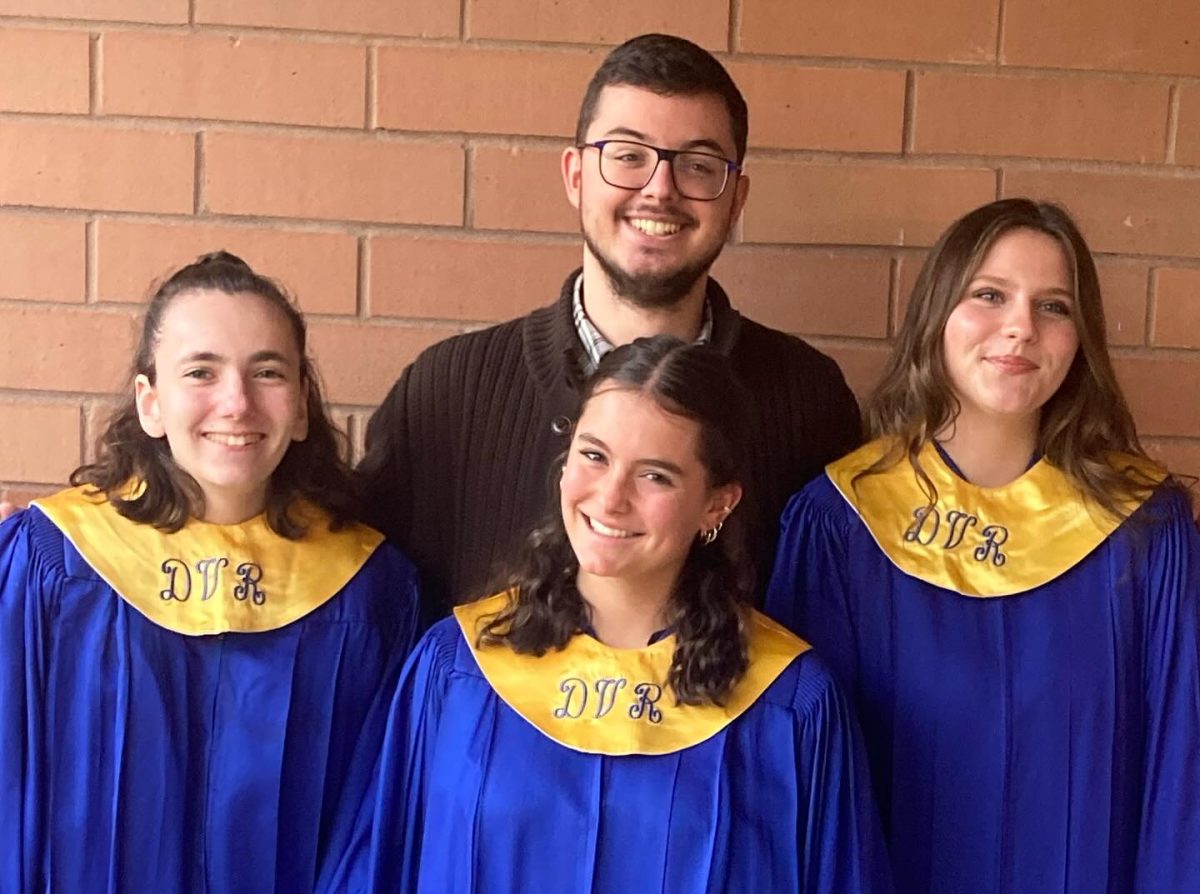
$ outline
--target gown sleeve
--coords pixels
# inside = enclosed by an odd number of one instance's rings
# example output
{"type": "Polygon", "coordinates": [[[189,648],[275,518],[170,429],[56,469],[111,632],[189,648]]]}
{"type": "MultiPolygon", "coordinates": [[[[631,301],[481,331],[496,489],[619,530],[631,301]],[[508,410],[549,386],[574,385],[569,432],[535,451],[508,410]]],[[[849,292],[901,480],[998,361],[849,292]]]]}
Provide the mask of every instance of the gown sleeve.
{"type": "Polygon", "coordinates": [[[797,784],[807,788],[798,833],[798,851],[804,856],[801,877],[803,894],[885,894],[892,891],[890,866],[873,797],[862,739],[847,699],[816,656],[810,653],[803,658],[807,666],[798,686],[797,701],[805,704],[799,715],[797,759],[797,784]]]}
{"type": "Polygon", "coordinates": [[[853,591],[849,526],[856,520],[849,517],[849,509],[827,478],[823,475],[790,499],[781,519],[781,535],[764,608],[765,613],[810,643],[833,672],[836,679],[851,692],[856,691],[858,671],[850,597],[853,591]]]}
{"type": "Polygon", "coordinates": [[[402,673],[395,694],[387,706],[386,731],[374,764],[371,781],[364,794],[344,801],[332,838],[334,845],[316,891],[328,894],[391,894],[416,890],[426,792],[423,785],[442,712],[446,684],[456,642],[457,628],[449,628],[452,618],[430,630],[415,649],[402,673]]]}
{"type": "Polygon", "coordinates": [[[44,800],[40,795],[43,777],[37,756],[43,752],[44,726],[41,700],[45,689],[41,652],[47,618],[41,608],[55,586],[55,579],[40,570],[31,530],[35,510],[26,509],[0,524],[0,891],[38,891],[45,885],[39,874],[42,857],[39,846],[45,826],[44,800]]]}
{"type": "Polygon", "coordinates": [[[1135,874],[1137,894],[1177,894],[1200,891],[1200,658],[1200,538],[1183,493],[1166,493],[1161,518],[1143,534],[1147,537],[1144,588],[1148,612],[1145,656],[1146,720],[1142,814],[1135,874]]]}

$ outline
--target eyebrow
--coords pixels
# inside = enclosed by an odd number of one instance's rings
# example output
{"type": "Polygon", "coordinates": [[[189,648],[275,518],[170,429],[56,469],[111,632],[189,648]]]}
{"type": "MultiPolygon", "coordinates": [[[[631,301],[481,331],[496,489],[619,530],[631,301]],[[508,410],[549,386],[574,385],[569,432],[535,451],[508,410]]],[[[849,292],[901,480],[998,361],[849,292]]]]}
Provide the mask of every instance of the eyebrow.
{"type": "MultiPolygon", "coordinates": [[[[982,274],[978,274],[970,280],[969,285],[982,281],[998,284],[1010,287],[1014,285],[1013,281],[1001,276],[982,274]]],[[[1070,298],[1074,300],[1075,296],[1073,291],[1069,289],[1062,289],[1055,287],[1045,291],[1043,294],[1061,295],[1070,298]]]]}
{"type": "MultiPolygon", "coordinates": [[[[181,359],[181,363],[206,362],[223,362],[227,360],[225,356],[212,351],[198,351],[187,355],[181,359]]],[[[274,350],[261,350],[252,354],[249,359],[251,363],[274,362],[288,363],[288,358],[283,354],[274,350]]]]}
{"type": "MultiPolygon", "coordinates": [[[[635,464],[642,467],[653,467],[683,477],[683,469],[675,463],[668,460],[653,458],[638,459],[635,464]]],[[[586,432],[580,432],[577,436],[579,440],[587,442],[592,445],[599,447],[607,451],[608,447],[602,440],[586,432]]]]}
{"type": "MultiPolygon", "coordinates": [[[[705,138],[684,141],[682,146],[678,151],[689,151],[703,149],[710,149],[725,159],[727,151],[722,145],[713,139],[705,138]]],[[[605,136],[627,136],[650,145],[650,138],[645,134],[632,128],[624,127],[615,127],[606,132],[605,136]]]]}

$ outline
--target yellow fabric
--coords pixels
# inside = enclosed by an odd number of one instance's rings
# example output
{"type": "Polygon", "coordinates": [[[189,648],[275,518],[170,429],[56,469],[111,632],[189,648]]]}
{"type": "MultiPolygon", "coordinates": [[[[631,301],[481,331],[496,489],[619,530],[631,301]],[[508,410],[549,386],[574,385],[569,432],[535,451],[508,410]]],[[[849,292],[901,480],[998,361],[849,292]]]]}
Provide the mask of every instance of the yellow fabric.
{"type": "Polygon", "coordinates": [[[540,657],[515,653],[505,645],[476,647],[479,622],[504,608],[508,593],[456,608],[454,613],[485,677],[500,697],[518,714],[556,742],[577,751],[607,755],[668,754],[693,746],[715,735],[750,707],[782,672],[808,645],[764,616],[753,612],[749,622],[749,669],[722,706],[677,705],[666,682],[677,638],[672,635],[641,649],[613,649],[584,634],[575,635],[563,650],[549,652],[540,657]]]}
{"type": "MultiPolygon", "coordinates": [[[[1074,567],[1107,538],[1120,525],[1120,519],[1090,507],[1068,477],[1043,459],[1010,484],[989,489],[968,483],[949,468],[932,443],[923,448],[918,459],[937,489],[938,501],[931,511],[925,511],[928,502],[906,457],[886,472],[853,479],[887,451],[885,442],[874,441],[827,467],[826,471],[833,484],[858,514],[882,550],[901,571],[926,582],[969,596],[994,597],[1018,594],[1045,584],[1074,567]]],[[[1161,480],[1163,473],[1130,456],[1113,456],[1115,467],[1134,465],[1153,480],[1161,480]]]]}
{"type": "Polygon", "coordinates": [[[131,606],[159,626],[187,635],[265,631],[282,627],[310,613],[339,592],[359,570],[382,541],[382,534],[358,524],[330,532],[324,512],[304,503],[297,514],[308,524],[308,534],[300,541],[285,540],[270,530],[263,515],[237,525],[215,525],[193,519],[180,531],[172,535],[122,517],[102,495],[89,494],[90,488],[76,487],[33,503],[58,527],[93,569],[131,606]]]}

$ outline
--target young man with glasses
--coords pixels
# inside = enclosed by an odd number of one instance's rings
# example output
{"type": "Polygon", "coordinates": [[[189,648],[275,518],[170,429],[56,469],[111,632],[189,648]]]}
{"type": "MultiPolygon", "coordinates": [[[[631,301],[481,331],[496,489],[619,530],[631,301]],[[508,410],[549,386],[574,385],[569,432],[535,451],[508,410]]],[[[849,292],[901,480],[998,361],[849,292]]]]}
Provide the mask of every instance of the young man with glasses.
{"type": "Polygon", "coordinates": [[[639,337],[661,334],[710,343],[731,359],[752,401],[747,441],[746,498],[739,510],[762,582],[770,571],[779,514],[788,496],[860,440],[858,408],[835,362],[798,339],[762,326],[739,315],[709,273],[746,201],[750,181],[742,171],[747,139],[747,111],[743,97],[719,61],[692,42],[666,35],[642,35],[614,49],[594,75],[583,100],[574,144],[563,153],[562,171],[568,199],[579,212],[583,242],[583,267],[568,276],[558,301],[517,320],[447,340],[427,350],[405,371],[368,425],[366,457],[360,467],[373,522],[400,545],[421,569],[431,615],[480,595],[496,560],[507,557],[552,504],[549,468],[566,447],[578,409],[578,388],[606,351],[639,337]]]}

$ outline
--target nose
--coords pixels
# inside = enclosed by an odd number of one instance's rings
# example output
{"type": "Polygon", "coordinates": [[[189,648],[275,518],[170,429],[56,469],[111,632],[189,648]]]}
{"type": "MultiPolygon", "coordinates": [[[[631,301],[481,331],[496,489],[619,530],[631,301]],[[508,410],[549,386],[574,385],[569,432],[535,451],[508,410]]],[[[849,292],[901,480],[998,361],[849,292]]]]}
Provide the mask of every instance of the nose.
{"type": "Polygon", "coordinates": [[[247,385],[242,376],[235,374],[228,374],[223,377],[219,385],[218,404],[219,411],[223,416],[236,418],[245,415],[249,406],[249,391],[247,385]]]}
{"type": "Polygon", "coordinates": [[[1004,333],[1006,337],[1022,341],[1035,341],[1037,334],[1037,324],[1031,301],[1023,298],[1018,298],[1009,302],[1004,323],[1004,333]]]}
{"type": "Polygon", "coordinates": [[[642,194],[646,196],[666,199],[676,197],[676,191],[673,176],[673,161],[658,157],[655,168],[648,182],[642,189],[642,194]]]}
{"type": "Polygon", "coordinates": [[[604,511],[611,514],[619,514],[625,511],[629,506],[628,480],[627,476],[618,470],[610,469],[603,477],[598,486],[601,505],[604,511]]]}

